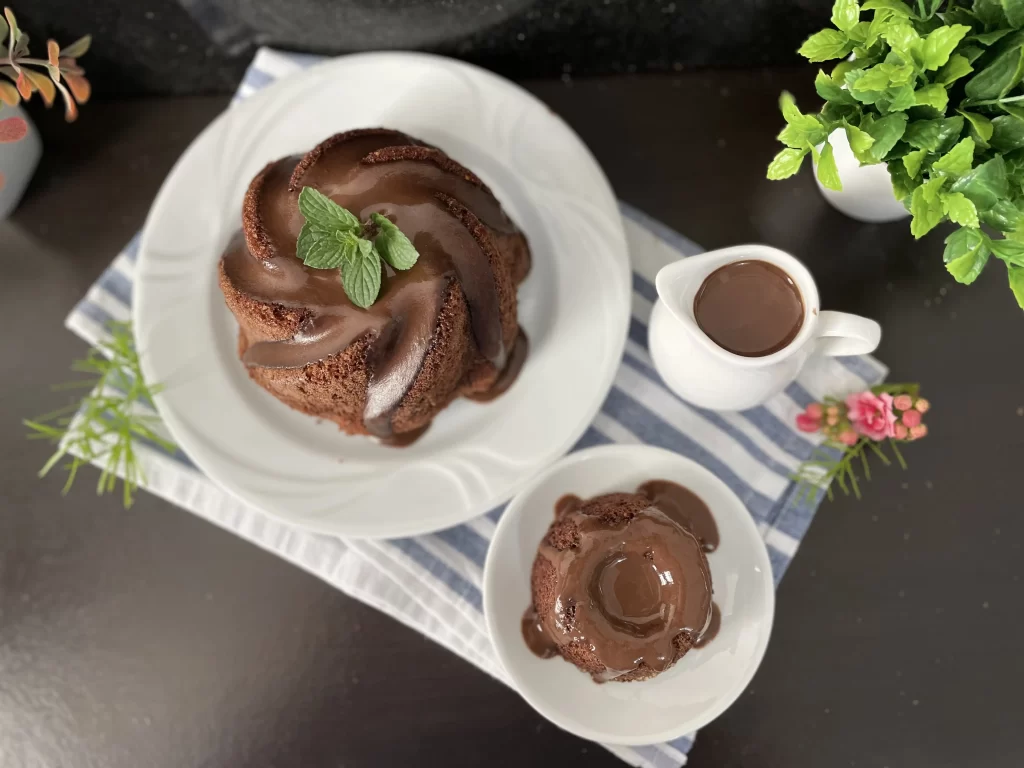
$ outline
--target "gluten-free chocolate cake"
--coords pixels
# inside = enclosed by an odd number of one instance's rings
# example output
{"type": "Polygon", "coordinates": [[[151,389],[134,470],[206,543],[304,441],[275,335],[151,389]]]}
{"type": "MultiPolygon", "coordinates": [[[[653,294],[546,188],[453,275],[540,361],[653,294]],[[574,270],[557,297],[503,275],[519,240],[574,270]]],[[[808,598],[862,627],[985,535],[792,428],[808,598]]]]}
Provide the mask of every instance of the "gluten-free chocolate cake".
{"type": "Polygon", "coordinates": [[[529,272],[531,255],[525,238],[481,179],[438,149],[391,129],[362,129],[332,136],[301,157],[286,157],[265,167],[252,181],[244,198],[241,233],[230,243],[219,264],[219,282],[227,304],[239,323],[238,352],[252,379],[284,403],[307,414],[334,422],[347,433],[372,435],[397,445],[411,440],[429,425],[434,416],[459,395],[487,400],[508,388],[524,361],[527,344],[517,322],[517,286],[529,272]],[[337,269],[314,268],[297,256],[297,241],[305,223],[298,201],[304,187],[312,187],[358,219],[362,237],[372,236],[380,224],[393,224],[414,246],[419,256],[412,268],[398,270],[381,261],[379,295],[365,309],[352,301],[337,269]]]}
{"type": "Polygon", "coordinates": [[[596,682],[644,680],[665,671],[692,648],[707,643],[717,630],[717,612],[713,606],[711,577],[707,556],[718,544],[718,529],[707,507],[696,495],[677,484],[662,480],[645,483],[634,493],[609,493],[585,501],[571,494],[561,498],[555,508],[555,519],[541,543],[531,573],[532,604],[523,617],[522,628],[525,641],[534,653],[545,658],[558,654],[592,676],[596,682]]]}

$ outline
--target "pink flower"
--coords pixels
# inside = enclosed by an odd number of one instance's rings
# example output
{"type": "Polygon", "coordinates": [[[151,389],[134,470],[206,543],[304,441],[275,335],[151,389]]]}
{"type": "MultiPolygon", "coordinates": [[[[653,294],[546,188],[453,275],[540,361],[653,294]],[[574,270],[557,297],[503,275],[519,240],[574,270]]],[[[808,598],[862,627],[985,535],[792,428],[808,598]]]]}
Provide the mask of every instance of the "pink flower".
{"type": "Polygon", "coordinates": [[[820,420],[811,416],[805,412],[797,415],[796,422],[798,429],[804,432],[817,432],[820,428],[820,420]]]}
{"type": "Polygon", "coordinates": [[[869,391],[848,396],[846,402],[848,410],[847,414],[857,432],[873,440],[879,441],[894,436],[895,432],[894,427],[896,419],[892,409],[893,399],[891,395],[884,393],[877,395],[869,391]]]}
{"type": "Polygon", "coordinates": [[[912,409],[904,412],[901,417],[902,422],[908,427],[912,428],[920,424],[922,420],[921,412],[912,409]]]}
{"type": "Polygon", "coordinates": [[[910,410],[913,406],[913,400],[911,396],[907,394],[902,394],[895,397],[893,401],[893,407],[898,410],[903,411],[910,410]]]}
{"type": "Polygon", "coordinates": [[[914,406],[919,413],[924,413],[928,411],[930,407],[929,401],[923,398],[919,398],[916,402],[914,406]]]}
{"type": "Polygon", "coordinates": [[[821,403],[812,403],[806,407],[806,414],[812,418],[816,419],[820,419],[822,417],[823,409],[821,403]]]}
{"type": "Polygon", "coordinates": [[[920,424],[910,429],[910,433],[911,439],[915,440],[921,438],[925,437],[928,433],[927,426],[923,424],[920,424]]]}
{"type": "Polygon", "coordinates": [[[909,433],[908,427],[901,423],[897,423],[894,427],[894,435],[897,439],[902,440],[907,440],[909,433]]]}
{"type": "Polygon", "coordinates": [[[851,446],[856,444],[859,438],[857,434],[851,429],[847,429],[838,436],[838,440],[847,446],[851,446]]]}

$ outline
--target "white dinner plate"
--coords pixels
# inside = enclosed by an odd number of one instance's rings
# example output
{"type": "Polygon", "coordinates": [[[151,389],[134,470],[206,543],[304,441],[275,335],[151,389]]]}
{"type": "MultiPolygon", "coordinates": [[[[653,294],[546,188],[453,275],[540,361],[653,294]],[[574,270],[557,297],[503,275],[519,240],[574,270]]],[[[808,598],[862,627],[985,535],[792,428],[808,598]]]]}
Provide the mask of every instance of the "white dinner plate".
{"type": "Polygon", "coordinates": [[[239,498],[285,521],[322,532],[346,536],[393,537],[422,533],[461,523],[505,501],[527,479],[569,449],[587,427],[605,397],[622,354],[629,318],[630,270],[623,229],[615,198],[599,166],[576,134],[542,102],[502,78],[460,62],[421,54],[374,52],[331,60],[279,81],[227,110],[195,140],[168,176],[147,218],[138,259],[134,308],[135,333],[145,378],[164,386],[155,403],[177,442],[203,472],[239,498]],[[530,341],[529,357],[518,380],[505,395],[486,405],[460,399],[442,412],[422,439],[407,448],[389,448],[289,409],[251,382],[236,354],[237,328],[217,286],[216,269],[222,249],[240,225],[241,203],[250,180],[269,161],[308,150],[330,135],[358,127],[389,126],[436,145],[483,178],[530,240],[533,271],[519,289],[519,320],[530,341]]]}
{"type": "Polygon", "coordinates": [[[613,744],[640,745],[670,741],[699,729],[726,710],[750,682],[766,650],[774,614],[774,589],[768,552],[749,512],[724,482],[692,460],[660,448],[638,445],[614,445],[588,449],[568,456],[531,482],[509,505],[498,524],[489,549],[484,574],[484,608],[488,629],[498,656],[517,690],[538,712],[563,729],[587,739],[613,744]],[[646,681],[594,683],[591,677],[560,657],[541,659],[528,650],[521,633],[521,618],[531,602],[530,575],[539,544],[553,520],[554,505],[561,496],[570,493],[585,498],[614,491],[634,492],[640,484],[653,479],[669,480],[690,489],[708,505],[722,537],[718,548],[708,555],[714,598],[722,616],[718,634],[703,647],[692,649],[668,670],[646,681]]]}

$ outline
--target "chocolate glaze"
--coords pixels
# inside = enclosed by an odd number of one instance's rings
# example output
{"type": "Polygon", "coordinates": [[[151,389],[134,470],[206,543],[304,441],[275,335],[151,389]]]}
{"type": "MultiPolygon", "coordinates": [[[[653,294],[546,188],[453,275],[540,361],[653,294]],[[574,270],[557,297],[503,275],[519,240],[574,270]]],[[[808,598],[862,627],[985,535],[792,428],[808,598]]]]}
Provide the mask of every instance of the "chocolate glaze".
{"type": "MultiPolygon", "coordinates": [[[[483,226],[498,243],[512,238],[511,248],[525,248],[525,240],[481,181],[439,151],[391,130],[353,131],[330,138],[301,159],[291,156],[268,166],[251,186],[244,208],[246,238],[234,238],[222,258],[226,278],[240,291],[256,301],[305,311],[305,320],[293,338],[253,343],[242,358],[247,365],[274,368],[297,368],[327,358],[370,333],[373,339],[367,358],[370,377],[363,423],[377,437],[390,438],[392,416],[417,376],[432,341],[438,317],[453,280],[457,279],[469,308],[472,337],[480,354],[501,371],[507,356],[503,343],[498,297],[488,253],[472,230],[483,226]],[[296,241],[304,220],[298,209],[298,196],[303,186],[313,186],[365,222],[374,211],[391,219],[413,243],[420,255],[414,268],[399,273],[384,264],[381,290],[376,302],[365,310],[352,304],[344,292],[338,270],[318,270],[304,266],[295,255],[296,241]]],[[[501,378],[506,389],[522,364],[521,356],[510,374],[501,378]]]]}
{"type": "Polygon", "coordinates": [[[671,519],[691,531],[699,540],[705,553],[713,552],[720,543],[719,532],[713,516],[701,498],[688,489],[676,483],[663,480],[653,480],[639,486],[637,492],[647,497],[653,504],[671,519]]]}
{"type": "Polygon", "coordinates": [[[693,648],[703,648],[718,635],[721,623],[721,613],[717,603],[712,603],[712,613],[710,621],[707,627],[696,642],[694,644],[693,648]]]}
{"type": "Polygon", "coordinates": [[[501,372],[493,384],[486,390],[482,392],[470,393],[466,395],[467,399],[479,402],[490,402],[506,392],[516,380],[525,363],[529,349],[529,343],[524,331],[520,327],[512,349],[501,372]]]}
{"type": "Polygon", "coordinates": [[[704,333],[723,349],[742,356],[755,357],[772,354],[788,346],[798,334],[803,323],[804,305],[798,287],[788,274],[774,265],[759,259],[729,263],[712,272],[703,282],[694,299],[694,314],[696,322],[704,333]]]}
{"type": "Polygon", "coordinates": [[[537,556],[548,560],[555,570],[557,594],[552,612],[538,615],[532,606],[523,619],[524,639],[533,652],[546,657],[555,649],[570,644],[582,644],[596,654],[606,671],[594,676],[599,683],[625,675],[643,665],[655,674],[669,668],[705,631],[711,619],[711,576],[698,538],[655,506],[643,507],[645,499],[627,494],[615,494],[584,502],[574,495],[563,496],[556,506],[556,522],[572,524],[578,533],[578,545],[559,550],[545,537],[537,556]],[[612,523],[602,517],[586,513],[589,504],[606,501],[613,495],[640,505],[640,512],[612,523]]]}

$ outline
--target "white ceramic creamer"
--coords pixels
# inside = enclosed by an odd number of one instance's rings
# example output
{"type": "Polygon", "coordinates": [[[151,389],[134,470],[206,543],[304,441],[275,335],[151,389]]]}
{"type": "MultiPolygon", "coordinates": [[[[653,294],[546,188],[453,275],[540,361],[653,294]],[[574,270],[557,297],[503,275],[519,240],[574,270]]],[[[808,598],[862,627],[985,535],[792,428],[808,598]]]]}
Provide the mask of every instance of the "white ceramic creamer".
{"type": "Polygon", "coordinates": [[[882,330],[877,322],[856,315],[820,310],[817,287],[810,273],[800,261],[786,252],[764,245],[742,245],[681,259],[661,269],[655,278],[659,298],[654,307],[649,328],[649,345],[655,367],[668,386],[681,397],[700,407],[717,410],[742,410],[762,404],[791,383],[812,355],[844,356],[870,353],[878,347],[882,330]],[[705,279],[717,269],[733,262],[758,260],[770,263],[787,273],[800,291],[804,314],[800,330],[788,345],[774,353],[758,357],[750,357],[734,354],[719,346],[700,329],[694,315],[694,300],[705,279]]]}

